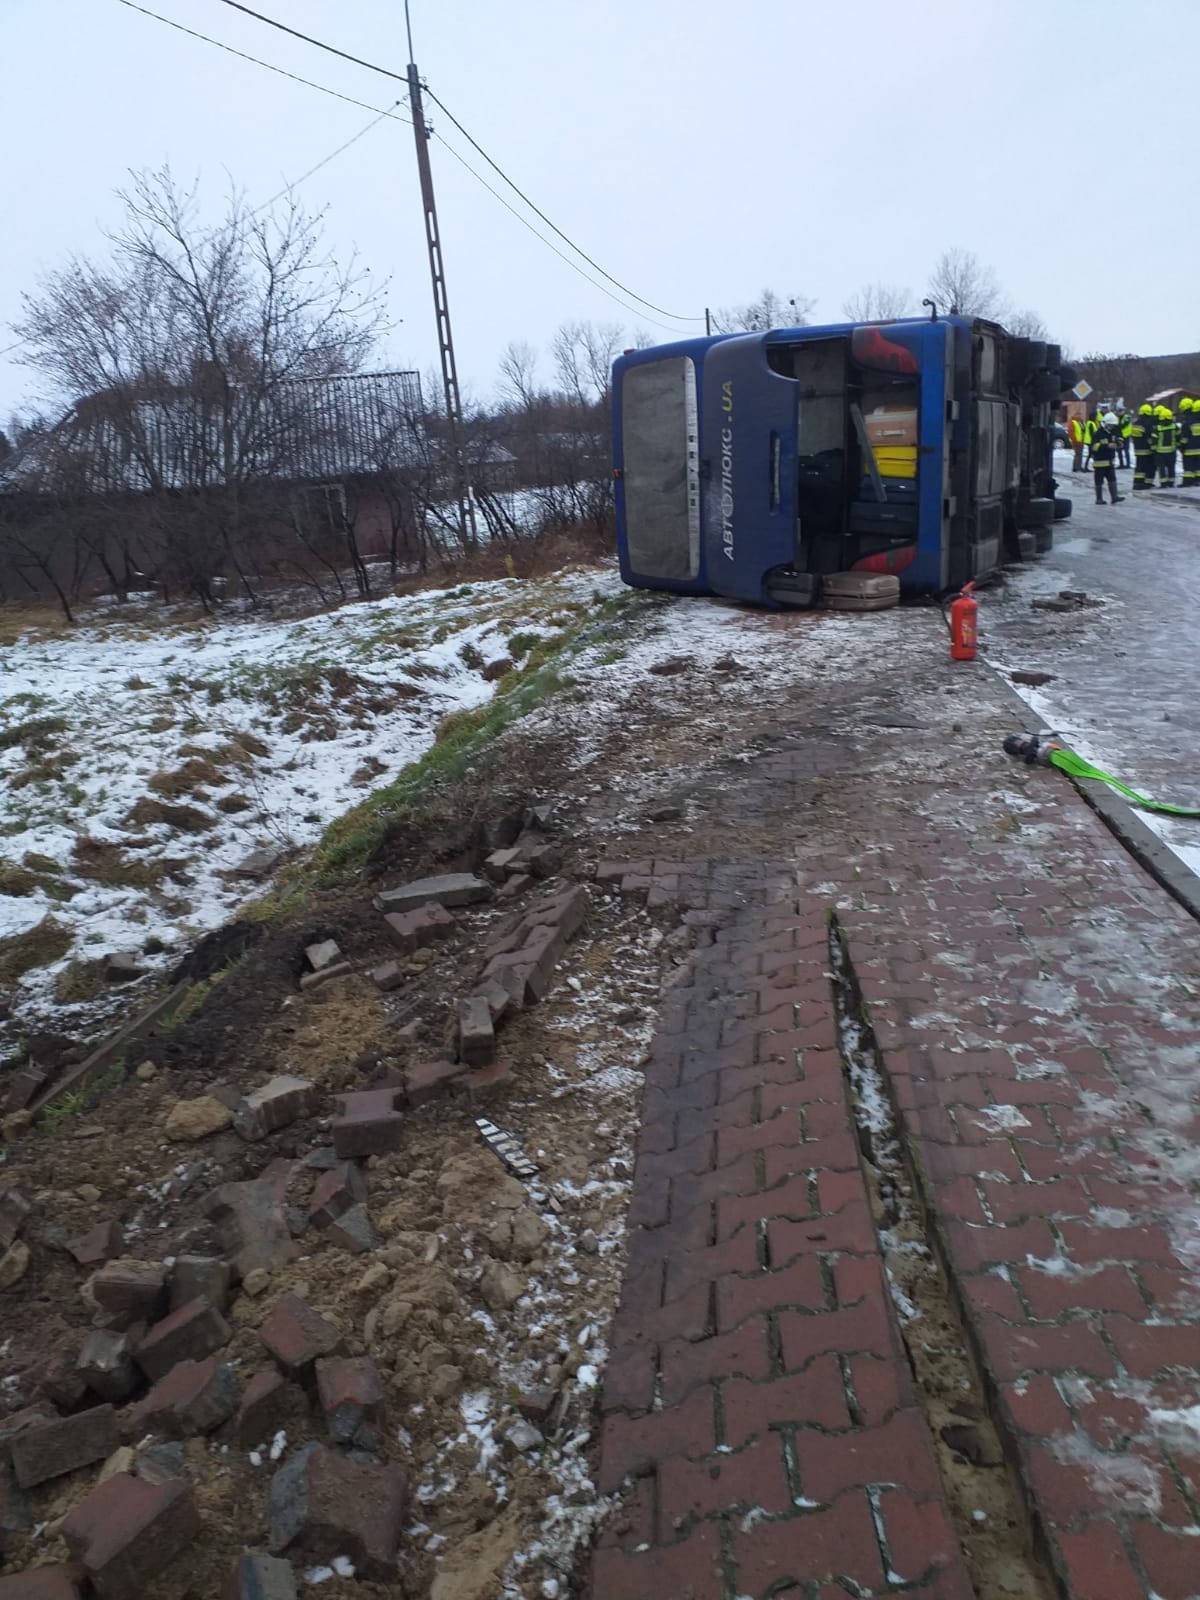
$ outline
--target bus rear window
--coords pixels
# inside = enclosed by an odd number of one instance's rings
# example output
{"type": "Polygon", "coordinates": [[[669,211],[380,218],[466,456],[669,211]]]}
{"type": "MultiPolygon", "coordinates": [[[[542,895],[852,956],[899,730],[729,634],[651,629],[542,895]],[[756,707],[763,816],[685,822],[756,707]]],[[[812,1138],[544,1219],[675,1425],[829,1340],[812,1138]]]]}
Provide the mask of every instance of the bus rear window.
{"type": "Polygon", "coordinates": [[[699,573],[700,535],[698,417],[695,370],[689,357],[674,357],[629,367],[621,382],[621,426],[626,545],[631,568],[641,576],[663,579],[694,579],[699,573]]]}

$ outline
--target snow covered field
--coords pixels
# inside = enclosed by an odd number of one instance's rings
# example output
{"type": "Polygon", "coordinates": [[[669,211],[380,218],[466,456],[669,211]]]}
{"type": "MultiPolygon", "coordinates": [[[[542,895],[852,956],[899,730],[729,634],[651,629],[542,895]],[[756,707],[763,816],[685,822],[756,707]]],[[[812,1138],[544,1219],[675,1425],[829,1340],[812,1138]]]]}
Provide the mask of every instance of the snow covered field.
{"type": "Polygon", "coordinates": [[[330,822],[423,753],[443,715],[488,701],[496,688],[483,671],[578,622],[621,585],[611,571],[589,570],[532,582],[508,579],[355,604],[301,620],[215,620],[163,626],[160,613],[125,623],[100,610],[74,631],[23,637],[0,655],[0,777],[4,798],[0,835],[0,940],[48,923],[57,957],[20,978],[19,1010],[39,1016],[79,992],[68,980],[78,966],[120,951],[137,951],[149,967],[169,967],[198,936],[225,921],[258,886],[239,870],[253,851],[285,854],[314,842],[330,822]]]}

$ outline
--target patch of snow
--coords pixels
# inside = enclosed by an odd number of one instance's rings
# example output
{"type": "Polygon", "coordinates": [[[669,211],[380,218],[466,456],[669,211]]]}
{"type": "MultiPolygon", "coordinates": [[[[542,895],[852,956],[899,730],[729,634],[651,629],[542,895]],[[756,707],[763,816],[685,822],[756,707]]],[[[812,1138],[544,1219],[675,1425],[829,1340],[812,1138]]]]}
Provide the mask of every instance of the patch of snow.
{"type": "Polygon", "coordinates": [[[1028,1119],[1016,1106],[998,1105],[984,1107],[975,1111],[974,1115],[978,1121],[991,1131],[1011,1131],[1031,1126],[1028,1119]]]}
{"type": "Polygon", "coordinates": [[[1147,1413],[1147,1419],[1151,1430],[1164,1444],[1181,1450],[1192,1456],[1200,1456],[1200,1403],[1189,1407],[1177,1408],[1150,1408],[1147,1413]]]}
{"type": "Polygon", "coordinates": [[[1078,1431],[1068,1435],[1056,1435],[1049,1439],[1048,1448],[1059,1461],[1081,1467],[1091,1490],[1101,1504],[1097,1508],[1101,1515],[1115,1509],[1141,1516],[1157,1516],[1162,1508],[1162,1495],[1159,1475],[1150,1461],[1133,1453],[1117,1453],[1099,1449],[1086,1434],[1078,1431]]]}

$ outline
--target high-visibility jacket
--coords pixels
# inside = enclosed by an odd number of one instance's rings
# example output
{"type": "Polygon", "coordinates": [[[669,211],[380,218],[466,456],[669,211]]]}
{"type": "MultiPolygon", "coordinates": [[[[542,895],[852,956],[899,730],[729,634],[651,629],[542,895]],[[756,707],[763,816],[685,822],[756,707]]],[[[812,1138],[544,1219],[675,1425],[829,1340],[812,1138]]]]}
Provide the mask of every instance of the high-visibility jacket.
{"type": "Polygon", "coordinates": [[[1078,416],[1072,416],[1068,423],[1068,439],[1072,446],[1078,446],[1084,442],[1084,431],[1078,416]]]}
{"type": "Polygon", "coordinates": [[[1144,416],[1140,414],[1130,420],[1130,434],[1133,440],[1135,452],[1140,454],[1152,451],[1154,447],[1155,429],[1155,420],[1153,416],[1144,416]]]}
{"type": "Polygon", "coordinates": [[[1092,465],[1097,470],[1113,466],[1118,444],[1117,430],[1098,426],[1092,445],[1092,465]]]}
{"type": "Polygon", "coordinates": [[[1100,425],[1098,418],[1089,418],[1085,423],[1083,431],[1084,442],[1089,445],[1092,445],[1098,433],[1100,425]]]}
{"type": "Polygon", "coordinates": [[[1121,417],[1120,428],[1120,434],[1123,439],[1128,440],[1133,437],[1133,425],[1132,418],[1129,413],[1123,413],[1121,417]]]}
{"type": "Polygon", "coordinates": [[[1170,418],[1157,418],[1154,439],[1154,446],[1157,451],[1167,453],[1176,451],[1177,445],[1177,426],[1175,418],[1171,416],[1170,418]]]}

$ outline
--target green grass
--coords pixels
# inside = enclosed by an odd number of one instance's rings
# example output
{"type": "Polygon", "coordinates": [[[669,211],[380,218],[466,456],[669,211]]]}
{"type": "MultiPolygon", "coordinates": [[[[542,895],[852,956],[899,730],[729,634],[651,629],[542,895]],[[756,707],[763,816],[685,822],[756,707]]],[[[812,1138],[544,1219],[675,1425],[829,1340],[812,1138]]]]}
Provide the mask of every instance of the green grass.
{"type": "Polygon", "coordinates": [[[297,910],[315,889],[334,886],[361,870],[392,825],[403,816],[418,817],[424,803],[477,764],[489,746],[523,716],[570,685],[565,668],[576,655],[595,642],[598,629],[607,632],[627,610],[630,598],[621,594],[597,605],[585,618],[558,635],[538,639],[523,664],[499,681],[494,698],[482,707],[450,713],[439,725],[434,745],[396,777],[330,825],[311,857],[283,874],[274,891],[246,913],[268,919],[297,910]]]}
{"type": "Polygon", "coordinates": [[[125,1080],[126,1070],[126,1058],[122,1055],[77,1091],[65,1094],[48,1105],[42,1115],[40,1123],[46,1132],[53,1133],[70,1118],[90,1111],[125,1080]]]}
{"type": "Polygon", "coordinates": [[[28,720],[22,723],[0,729],[0,750],[6,750],[19,745],[43,745],[50,739],[66,731],[68,727],[67,720],[60,716],[46,716],[28,720]]]}
{"type": "Polygon", "coordinates": [[[57,962],[68,952],[73,942],[72,932],[47,915],[34,927],[23,933],[0,939],[0,985],[8,986],[15,983],[28,972],[57,962]]]}

